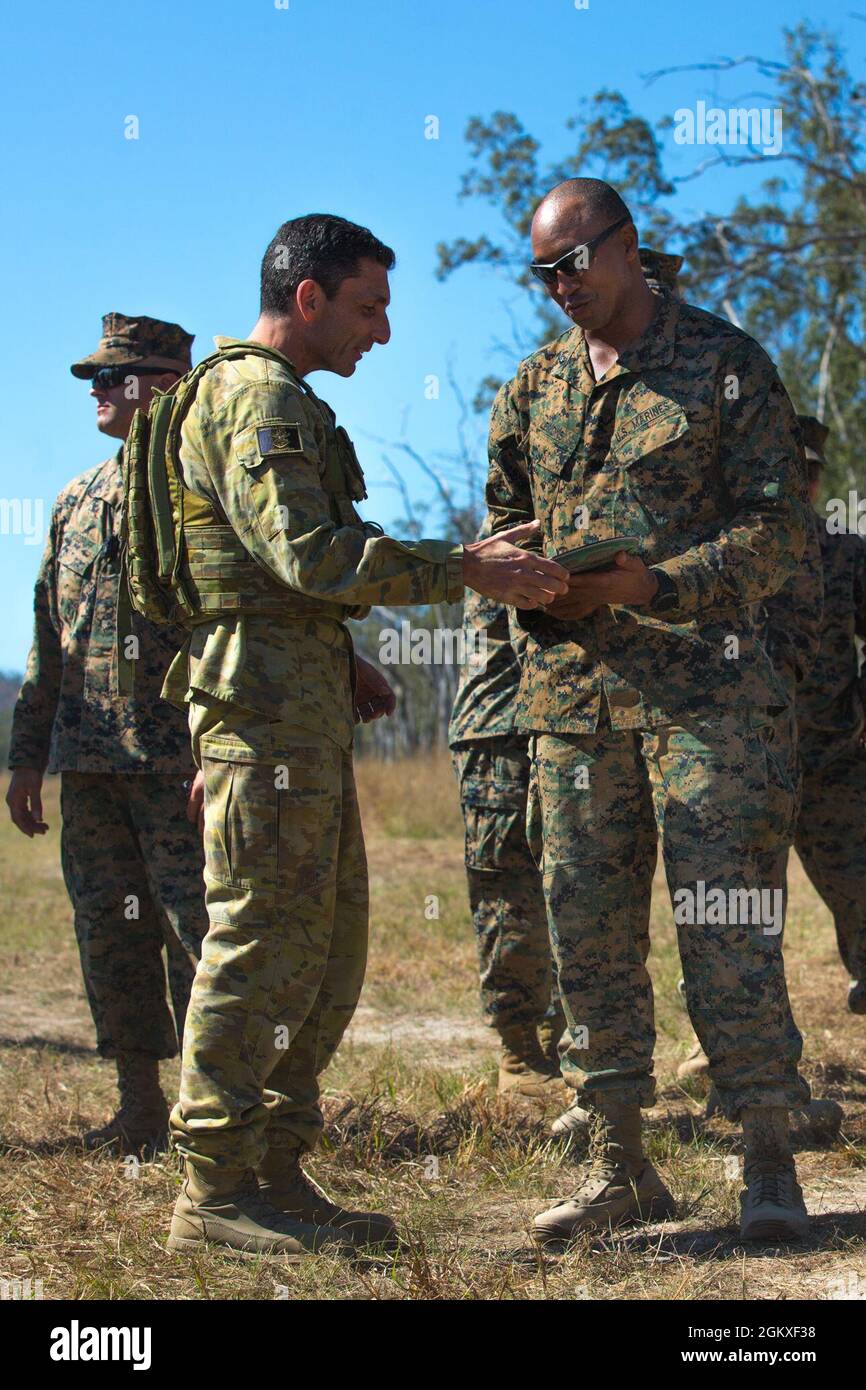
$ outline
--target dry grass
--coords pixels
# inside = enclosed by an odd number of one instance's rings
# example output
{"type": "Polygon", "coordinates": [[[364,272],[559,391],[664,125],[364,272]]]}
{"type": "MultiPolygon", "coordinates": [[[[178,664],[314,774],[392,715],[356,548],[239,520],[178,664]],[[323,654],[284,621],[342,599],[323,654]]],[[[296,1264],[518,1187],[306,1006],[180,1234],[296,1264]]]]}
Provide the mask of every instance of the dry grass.
{"type": "MultiPolygon", "coordinates": [[[[373,884],[372,956],[362,1008],[325,1079],[327,1138],[312,1165],[317,1177],[344,1199],[395,1213],[411,1236],[407,1251],[394,1262],[346,1265],[323,1257],[292,1266],[275,1261],[239,1265],[212,1251],[193,1261],[163,1251],[167,1218],[179,1178],[172,1158],[137,1166],[87,1155],[64,1140],[108,1114],[113,1102],[113,1070],[95,1056],[57,854],[57,787],[48,788],[49,837],[25,843],[4,822],[0,840],[7,909],[0,954],[6,980],[0,1029],[4,1065],[0,1074],[0,1277],[41,1278],[45,1298],[543,1299],[553,1297],[608,1299],[827,1298],[836,1279],[855,1271],[866,1290],[866,1059],[863,1054],[864,1022],[844,1012],[845,983],[828,915],[794,862],[787,946],[791,995],[806,1042],[805,1069],[817,1093],[836,1097],[847,1112],[842,1137],[831,1144],[803,1132],[798,1167],[814,1219],[812,1240],[789,1251],[742,1249],[736,1238],[737,1182],[726,1177],[724,1157],[737,1152],[737,1135],[723,1122],[703,1123],[701,1103],[675,1083],[675,1067],[691,1045],[688,1024],[675,990],[679,972],[673,927],[664,891],[654,895],[652,967],[657,999],[659,1102],[649,1117],[648,1149],[680,1203],[681,1219],[665,1227],[632,1228],[610,1239],[577,1242],[565,1255],[540,1257],[527,1237],[532,1214],[574,1185],[574,1160],[548,1139],[544,1120],[495,1099],[495,1046],[478,1017],[474,953],[465,895],[459,813],[448,760],[430,759],[395,767],[361,765],[359,775],[373,884]],[[424,914],[432,896],[438,900],[438,918],[424,914]]],[[[164,1066],[166,1090],[176,1087],[177,1063],[164,1066]]]]}

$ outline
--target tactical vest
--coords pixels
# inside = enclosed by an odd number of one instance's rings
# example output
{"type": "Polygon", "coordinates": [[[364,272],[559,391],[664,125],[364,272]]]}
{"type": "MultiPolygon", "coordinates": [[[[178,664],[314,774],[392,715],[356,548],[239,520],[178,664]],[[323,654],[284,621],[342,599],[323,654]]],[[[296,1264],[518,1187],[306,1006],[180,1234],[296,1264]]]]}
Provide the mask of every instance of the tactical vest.
{"type": "MultiPolygon", "coordinates": [[[[124,451],[124,508],[121,529],[122,555],[129,600],[137,612],[154,623],[192,626],[224,614],[271,614],[324,617],[342,621],[355,611],[343,604],[305,595],[276,580],[245,548],[221,511],[208,499],[190,491],[183,483],[180,462],[181,426],[193,402],[202,376],[214,363],[258,354],[286,366],[286,358],[261,344],[227,347],[207,357],[165,392],[155,392],[148,415],[137,410],[124,451]]],[[[378,533],[379,527],[361,521],[352,504],[366,497],[362,472],[346,430],[335,425],[332,414],[299,377],[294,382],[311,399],[336,442],[327,452],[322,487],[327,495],[331,519],[339,526],[353,525],[378,533]]]]}

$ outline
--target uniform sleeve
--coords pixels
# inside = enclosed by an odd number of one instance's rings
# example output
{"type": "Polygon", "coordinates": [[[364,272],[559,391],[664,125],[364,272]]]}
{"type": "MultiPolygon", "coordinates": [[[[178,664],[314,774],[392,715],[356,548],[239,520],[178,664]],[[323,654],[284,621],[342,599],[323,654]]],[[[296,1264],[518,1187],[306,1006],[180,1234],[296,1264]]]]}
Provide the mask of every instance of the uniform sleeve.
{"type": "Polygon", "coordinates": [[[796,684],[800,684],[815,662],[820,648],[824,596],[823,569],[817,519],[813,514],[807,517],[807,538],[802,560],[795,573],[778,592],[766,601],[764,608],[766,619],[767,648],[774,665],[791,671],[796,684]]]}
{"type": "Polygon", "coordinates": [[[235,394],[222,414],[211,421],[204,443],[206,463],[221,506],[245,547],[278,581],[304,594],[351,606],[375,604],[404,605],[460,600],[463,592],[462,547],[434,539],[406,543],[381,535],[377,526],[339,523],[333,519],[323,484],[325,434],[319,414],[303,394],[282,382],[253,383],[235,394]]]}
{"type": "Polygon", "coordinates": [[[34,633],[23,682],[13,712],[8,764],[10,769],[36,768],[43,772],[48,764],[52,729],[60,692],[62,669],[62,649],[56,599],[56,560],[61,524],[56,503],[34,591],[34,633]]]}
{"type": "MultiPolygon", "coordinates": [[[[526,436],[515,400],[516,380],[502,386],[498,392],[491,410],[488,450],[489,463],[486,496],[491,532],[495,533],[535,519],[525,444],[526,436]]],[[[543,543],[540,534],[538,541],[525,547],[542,553],[543,543]]]]}
{"type": "Polygon", "coordinates": [[[741,607],[762,601],[778,591],[797,570],[806,542],[808,501],[797,422],[793,407],[768,356],[749,339],[725,360],[719,377],[719,464],[732,513],[727,525],[712,539],[653,567],[667,573],[677,586],[677,611],[665,609],[665,619],[673,622],[719,608],[741,607]]]}

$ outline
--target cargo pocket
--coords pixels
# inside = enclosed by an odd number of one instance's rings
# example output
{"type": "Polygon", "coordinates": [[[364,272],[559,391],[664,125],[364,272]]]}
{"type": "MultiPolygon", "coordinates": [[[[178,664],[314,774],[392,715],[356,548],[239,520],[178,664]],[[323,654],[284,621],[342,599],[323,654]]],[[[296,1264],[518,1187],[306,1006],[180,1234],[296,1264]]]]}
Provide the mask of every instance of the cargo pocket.
{"type": "Polygon", "coordinates": [[[210,878],[232,887],[272,891],[277,885],[277,846],[279,806],[274,764],[245,760],[242,756],[203,742],[201,748],[201,763],[205,786],[205,840],[206,872],[210,878]]]}
{"type": "Polygon", "coordinates": [[[515,780],[491,782],[485,779],[467,777],[462,782],[461,797],[465,828],[465,862],[468,869],[492,872],[500,871],[506,866],[509,843],[513,843],[515,836],[523,837],[526,802],[526,787],[524,782],[515,780]]]}

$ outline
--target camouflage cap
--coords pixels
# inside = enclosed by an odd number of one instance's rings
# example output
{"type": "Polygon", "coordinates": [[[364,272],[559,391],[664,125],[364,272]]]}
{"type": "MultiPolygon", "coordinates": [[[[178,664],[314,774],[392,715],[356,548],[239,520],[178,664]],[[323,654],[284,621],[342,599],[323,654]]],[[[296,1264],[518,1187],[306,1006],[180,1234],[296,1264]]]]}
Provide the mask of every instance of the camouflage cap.
{"type": "Polygon", "coordinates": [[[160,367],[183,374],[190,370],[192,364],[190,351],[194,336],[187,333],[177,324],[142,316],[126,316],[117,312],[104,315],[102,321],[102,335],[97,351],[70,366],[71,373],[81,379],[90,379],[99,367],[112,365],[160,367]]]}
{"type": "Polygon", "coordinates": [[[802,432],[807,460],[826,465],[826,459],[824,455],[824,447],[830,432],[829,427],[819,421],[816,417],[808,415],[798,415],[797,419],[802,432]]]}
{"type": "Polygon", "coordinates": [[[639,247],[640,263],[646,278],[651,287],[655,284],[673,292],[677,291],[677,277],[683,263],[683,256],[656,251],[646,247],[639,247]]]}

